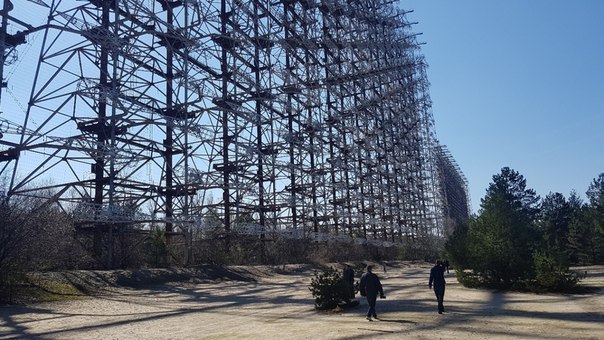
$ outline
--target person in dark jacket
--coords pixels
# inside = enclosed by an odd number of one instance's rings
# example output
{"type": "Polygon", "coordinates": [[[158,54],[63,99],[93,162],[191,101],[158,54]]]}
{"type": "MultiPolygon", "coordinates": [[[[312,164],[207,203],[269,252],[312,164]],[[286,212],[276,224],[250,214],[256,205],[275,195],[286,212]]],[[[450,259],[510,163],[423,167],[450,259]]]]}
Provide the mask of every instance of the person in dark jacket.
{"type": "Polygon", "coordinates": [[[343,279],[346,289],[346,293],[347,298],[352,299],[356,298],[355,297],[354,282],[354,271],[353,269],[350,265],[346,264],[344,265],[343,274],[343,279]]]}
{"type": "Polygon", "coordinates": [[[434,291],[437,299],[438,305],[438,313],[441,314],[444,312],[444,305],[443,305],[445,290],[445,284],[446,284],[444,276],[445,268],[443,262],[440,260],[438,260],[435,266],[431,268],[429,280],[429,287],[431,290],[434,286],[434,291]]]}
{"type": "Polygon", "coordinates": [[[372,272],[373,267],[372,265],[368,265],[365,273],[361,277],[359,287],[359,291],[361,295],[366,297],[369,307],[367,314],[367,320],[372,321],[372,317],[377,319],[377,316],[375,307],[378,294],[379,294],[380,298],[385,298],[385,297],[381,283],[377,275],[372,272]]]}

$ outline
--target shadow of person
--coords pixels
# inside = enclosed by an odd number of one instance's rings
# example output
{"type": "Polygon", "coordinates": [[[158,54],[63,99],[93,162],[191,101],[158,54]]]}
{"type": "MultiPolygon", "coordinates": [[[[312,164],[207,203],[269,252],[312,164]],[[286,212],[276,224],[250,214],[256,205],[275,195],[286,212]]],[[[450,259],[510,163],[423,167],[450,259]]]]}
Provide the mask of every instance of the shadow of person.
{"type": "Polygon", "coordinates": [[[380,317],[376,319],[379,322],[386,322],[404,324],[415,324],[418,322],[407,320],[393,319],[389,319],[380,317]]]}

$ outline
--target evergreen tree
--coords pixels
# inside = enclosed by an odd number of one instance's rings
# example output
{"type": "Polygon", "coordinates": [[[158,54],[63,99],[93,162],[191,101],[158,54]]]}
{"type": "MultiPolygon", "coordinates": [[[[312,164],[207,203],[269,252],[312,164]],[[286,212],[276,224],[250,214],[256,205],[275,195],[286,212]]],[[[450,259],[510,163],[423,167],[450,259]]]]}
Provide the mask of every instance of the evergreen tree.
{"type": "Polygon", "coordinates": [[[604,173],[601,173],[590,185],[586,193],[589,201],[588,216],[589,224],[589,228],[592,235],[590,247],[588,249],[592,263],[597,263],[604,262],[604,173]]]}
{"type": "Polygon", "coordinates": [[[459,224],[455,227],[451,235],[447,240],[445,244],[445,249],[451,262],[456,270],[461,271],[471,267],[468,249],[467,235],[471,224],[475,223],[475,217],[471,217],[466,221],[459,224]]]}
{"type": "Polygon", "coordinates": [[[595,207],[604,208],[604,173],[601,173],[598,177],[594,179],[587,190],[586,194],[589,200],[590,206],[595,207]]]}
{"type": "Polygon", "coordinates": [[[515,282],[523,278],[531,277],[533,269],[533,261],[532,256],[535,244],[538,238],[533,222],[539,211],[538,206],[539,199],[534,190],[526,188],[526,181],[521,174],[505,166],[500,174],[493,176],[493,182],[489,185],[486,195],[481,201],[481,207],[476,223],[470,224],[467,237],[468,245],[469,264],[476,274],[480,276],[484,282],[492,286],[509,287],[515,282]]]}
{"type": "Polygon", "coordinates": [[[567,253],[569,228],[572,215],[572,208],[563,195],[559,193],[549,193],[543,200],[541,204],[541,217],[539,223],[539,228],[543,235],[543,238],[546,248],[556,252],[560,252],[567,253]]]}
{"type": "Polygon", "coordinates": [[[571,212],[570,215],[567,248],[567,252],[571,263],[576,263],[578,264],[590,262],[589,250],[592,237],[589,225],[588,212],[588,208],[578,195],[574,192],[572,192],[568,200],[569,208],[571,212]]]}
{"type": "Polygon", "coordinates": [[[574,210],[570,202],[566,201],[565,197],[559,193],[549,193],[541,203],[541,212],[538,224],[542,242],[535,250],[533,254],[534,266],[534,283],[530,288],[547,290],[564,291],[575,286],[578,281],[578,276],[569,271],[570,262],[569,251],[569,232],[574,210]]]}

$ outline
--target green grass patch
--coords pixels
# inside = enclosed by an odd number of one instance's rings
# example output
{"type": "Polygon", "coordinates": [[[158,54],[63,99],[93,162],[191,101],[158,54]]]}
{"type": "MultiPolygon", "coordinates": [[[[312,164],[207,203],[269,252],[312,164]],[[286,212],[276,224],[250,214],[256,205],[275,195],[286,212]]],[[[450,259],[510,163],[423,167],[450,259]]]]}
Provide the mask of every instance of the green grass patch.
{"type": "Polygon", "coordinates": [[[63,282],[45,279],[29,278],[28,283],[22,286],[22,292],[39,302],[56,301],[69,300],[81,298],[86,295],[71,284],[63,282]]]}
{"type": "Polygon", "coordinates": [[[9,286],[5,287],[5,291],[0,300],[7,303],[15,304],[32,303],[70,300],[83,298],[87,295],[71,284],[57,280],[39,277],[35,275],[19,275],[10,280],[9,286]]]}

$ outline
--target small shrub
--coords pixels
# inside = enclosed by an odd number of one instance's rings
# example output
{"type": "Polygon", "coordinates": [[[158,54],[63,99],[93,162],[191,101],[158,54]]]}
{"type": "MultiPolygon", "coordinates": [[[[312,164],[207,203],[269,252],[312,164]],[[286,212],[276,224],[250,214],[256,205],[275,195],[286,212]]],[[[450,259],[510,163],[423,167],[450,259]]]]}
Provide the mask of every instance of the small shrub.
{"type": "Polygon", "coordinates": [[[575,273],[568,270],[568,265],[565,264],[563,260],[548,252],[539,251],[534,253],[535,275],[535,284],[540,288],[549,291],[566,291],[575,287],[579,280],[579,276],[575,273]]]}
{"type": "Polygon", "coordinates": [[[315,300],[315,307],[320,310],[333,309],[343,302],[346,304],[350,303],[345,285],[341,275],[334,269],[329,268],[322,271],[323,272],[315,271],[309,288],[315,300]]]}
{"type": "Polygon", "coordinates": [[[468,271],[457,270],[456,273],[457,278],[460,283],[464,286],[470,288],[477,288],[482,286],[482,281],[480,276],[472,272],[468,271]]]}
{"type": "Polygon", "coordinates": [[[167,241],[163,232],[159,227],[153,227],[150,233],[150,255],[149,262],[152,267],[166,267],[168,264],[168,258],[169,254],[168,245],[167,241]]]}

